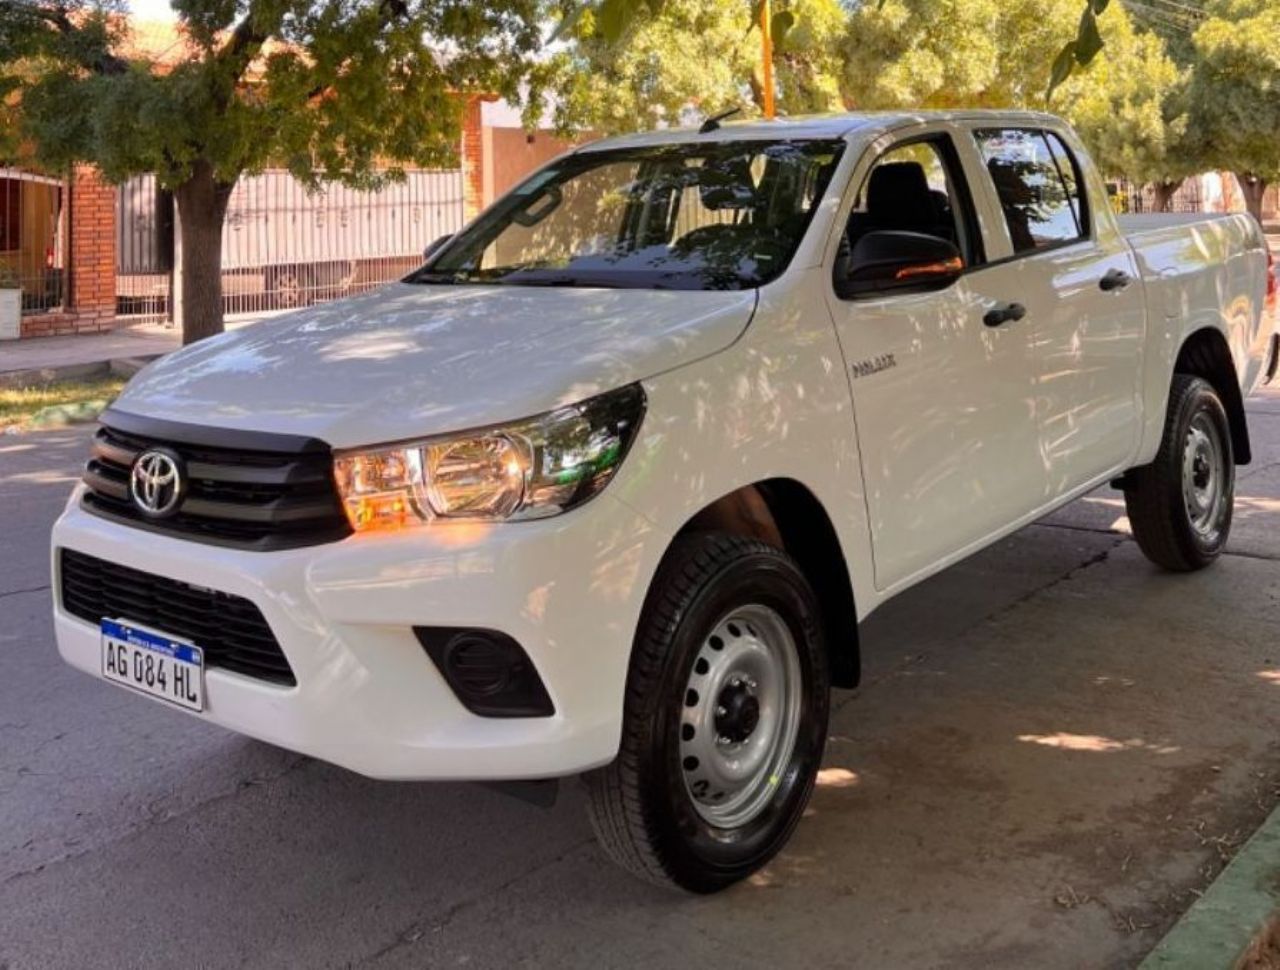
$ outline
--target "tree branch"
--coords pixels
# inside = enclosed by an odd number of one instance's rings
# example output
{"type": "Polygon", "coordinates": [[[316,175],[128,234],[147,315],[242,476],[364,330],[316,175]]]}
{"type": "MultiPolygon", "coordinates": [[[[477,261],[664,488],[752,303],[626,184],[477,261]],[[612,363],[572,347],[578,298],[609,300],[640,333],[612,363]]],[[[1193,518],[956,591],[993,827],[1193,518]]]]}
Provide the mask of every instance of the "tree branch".
{"type": "MultiPolygon", "coordinates": [[[[25,9],[38,20],[42,20],[59,33],[63,38],[72,39],[83,36],[84,31],[73,22],[64,8],[31,4],[24,4],[25,9]]],[[[93,52],[92,56],[85,56],[88,52],[76,52],[73,59],[83,67],[100,75],[119,75],[128,72],[128,62],[104,48],[93,52]]],[[[77,45],[72,44],[72,50],[75,51],[77,45]]]]}
{"type": "Polygon", "coordinates": [[[270,32],[260,30],[256,25],[258,8],[256,4],[251,4],[244,18],[236,25],[227,41],[217,55],[219,62],[232,70],[233,81],[239,82],[270,36],[270,32]]]}

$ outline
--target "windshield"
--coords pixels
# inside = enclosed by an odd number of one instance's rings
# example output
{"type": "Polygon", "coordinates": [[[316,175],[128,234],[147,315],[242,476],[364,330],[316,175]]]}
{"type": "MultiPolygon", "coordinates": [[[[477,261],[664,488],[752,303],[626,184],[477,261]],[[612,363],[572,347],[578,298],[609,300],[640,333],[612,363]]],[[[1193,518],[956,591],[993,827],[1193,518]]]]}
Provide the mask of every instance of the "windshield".
{"type": "Polygon", "coordinates": [[[405,282],[690,289],[738,289],[758,286],[780,275],[794,254],[843,149],[842,140],[815,141],[750,141],[589,151],[568,156],[537,172],[445,247],[405,282]]]}

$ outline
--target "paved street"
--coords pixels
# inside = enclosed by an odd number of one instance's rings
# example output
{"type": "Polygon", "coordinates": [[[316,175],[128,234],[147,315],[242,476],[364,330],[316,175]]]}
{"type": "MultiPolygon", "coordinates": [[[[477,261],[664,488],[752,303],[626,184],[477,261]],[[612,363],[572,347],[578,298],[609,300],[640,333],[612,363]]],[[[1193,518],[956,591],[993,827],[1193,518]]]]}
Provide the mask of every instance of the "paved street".
{"type": "Polygon", "coordinates": [[[1175,577],[1156,572],[1125,535],[1121,497],[1105,489],[901,597],[865,625],[865,685],[837,696],[827,764],[807,819],[780,860],[748,883],[713,899],[674,896],[633,881],[606,861],[592,839],[575,782],[548,811],[477,786],[379,783],[232,735],[63,667],[55,655],[49,618],[47,534],[85,452],[85,429],[0,439],[0,968],[177,967],[566,967],[768,966],[1093,968],[1132,966],[1275,804],[1280,783],[1280,636],[1280,392],[1250,402],[1256,462],[1242,471],[1232,552],[1207,573],[1175,577]]]}

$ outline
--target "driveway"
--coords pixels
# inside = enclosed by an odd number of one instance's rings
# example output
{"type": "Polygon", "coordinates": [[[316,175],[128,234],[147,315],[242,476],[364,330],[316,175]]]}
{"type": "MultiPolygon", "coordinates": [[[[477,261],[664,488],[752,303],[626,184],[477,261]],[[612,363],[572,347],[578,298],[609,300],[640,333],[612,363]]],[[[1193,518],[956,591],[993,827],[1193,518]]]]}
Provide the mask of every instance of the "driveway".
{"type": "Polygon", "coordinates": [[[687,898],[636,883],[607,863],[591,837],[577,783],[564,784],[556,807],[544,810],[478,786],[379,783],[233,735],[65,668],[56,658],[49,619],[47,532],[85,452],[85,430],[0,439],[0,968],[173,967],[511,967],[840,966],[861,968],[1124,967],[1136,963],[1276,803],[1280,791],[1280,393],[1267,392],[1249,403],[1257,460],[1242,472],[1232,549],[1211,571],[1168,576],[1148,565],[1126,534],[1122,499],[1105,488],[886,605],[864,625],[865,678],[861,689],[838,693],[826,766],[807,818],[783,856],[761,875],[716,898],[687,898]]]}

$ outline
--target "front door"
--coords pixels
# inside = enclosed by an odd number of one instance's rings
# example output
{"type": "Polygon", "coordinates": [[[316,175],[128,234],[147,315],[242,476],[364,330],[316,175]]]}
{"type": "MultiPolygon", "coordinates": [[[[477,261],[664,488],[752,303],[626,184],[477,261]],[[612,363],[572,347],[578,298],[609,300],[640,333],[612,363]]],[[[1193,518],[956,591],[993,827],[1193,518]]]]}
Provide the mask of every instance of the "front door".
{"type": "Polygon", "coordinates": [[[1030,328],[1015,321],[993,327],[983,321],[992,309],[1018,300],[1017,279],[1001,266],[982,269],[983,249],[969,188],[951,136],[945,132],[916,137],[879,155],[866,178],[854,180],[856,195],[847,225],[851,244],[864,232],[879,229],[931,233],[958,244],[970,270],[944,290],[844,300],[832,293],[829,298],[851,382],[872,535],[876,588],[886,590],[972,550],[1041,503],[1048,483],[1035,411],[1036,371],[1030,328]]]}

